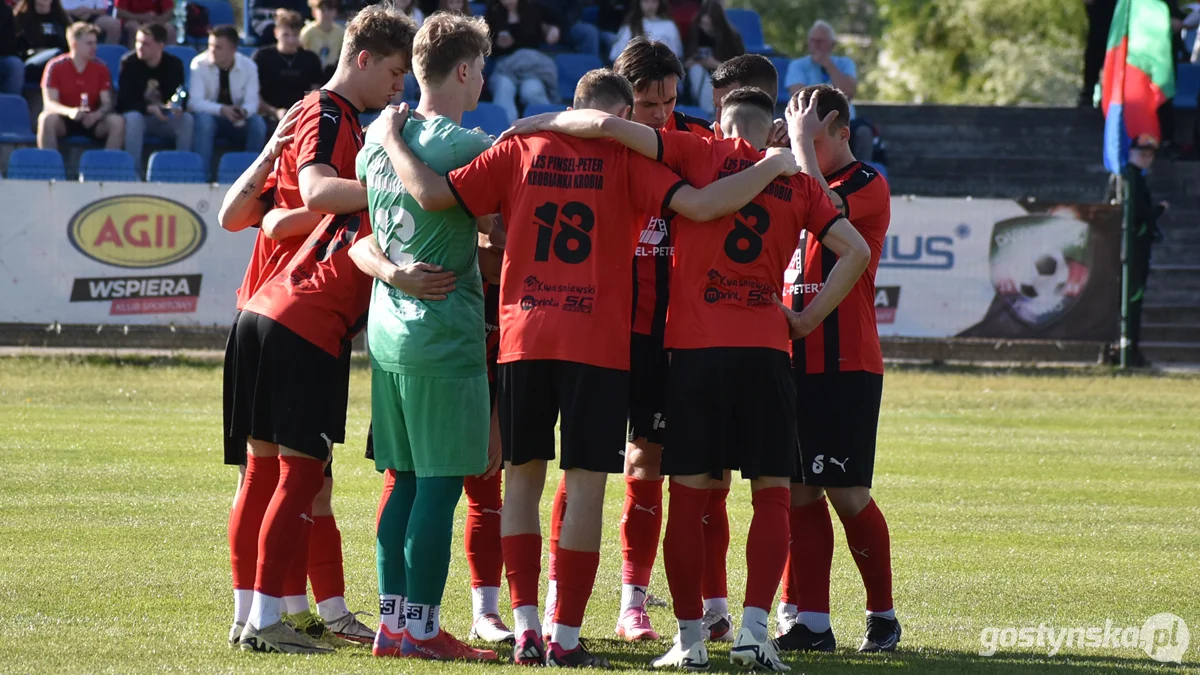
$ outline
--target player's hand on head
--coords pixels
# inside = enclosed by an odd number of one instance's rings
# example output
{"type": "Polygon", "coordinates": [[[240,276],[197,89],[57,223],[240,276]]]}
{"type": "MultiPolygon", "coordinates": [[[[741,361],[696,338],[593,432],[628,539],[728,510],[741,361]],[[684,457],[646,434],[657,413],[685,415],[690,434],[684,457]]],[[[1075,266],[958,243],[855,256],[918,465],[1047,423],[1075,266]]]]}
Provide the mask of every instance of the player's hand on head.
{"type": "Polygon", "coordinates": [[[775,119],[772,130],[768,139],[767,147],[790,147],[790,139],[789,135],[788,124],[785,119],[775,119]]]}
{"type": "Polygon", "coordinates": [[[822,119],[818,114],[816,96],[811,96],[807,102],[801,107],[798,96],[790,101],[785,113],[788,123],[788,129],[793,138],[812,139],[818,134],[825,131],[833,121],[837,119],[839,113],[835,110],[831,111],[822,119]]]}
{"type": "Polygon", "coordinates": [[[382,110],[379,117],[376,122],[382,124],[391,134],[397,138],[402,138],[401,133],[410,113],[409,107],[407,103],[402,103],[398,106],[389,105],[382,110]]]}
{"type": "Polygon", "coordinates": [[[298,120],[302,102],[296,102],[280,120],[266,146],[267,155],[273,159],[278,158],[286,146],[292,142],[294,136],[291,132],[298,120]]]}
{"type": "Polygon", "coordinates": [[[446,299],[455,288],[456,277],[452,271],[444,271],[441,266],[418,262],[411,264],[397,267],[387,282],[392,286],[405,293],[418,299],[433,301],[446,299]]]}
{"type": "Polygon", "coordinates": [[[775,162],[780,167],[779,174],[785,176],[792,176],[800,172],[801,168],[798,163],[790,147],[772,147],[767,149],[764,157],[775,162]]]}

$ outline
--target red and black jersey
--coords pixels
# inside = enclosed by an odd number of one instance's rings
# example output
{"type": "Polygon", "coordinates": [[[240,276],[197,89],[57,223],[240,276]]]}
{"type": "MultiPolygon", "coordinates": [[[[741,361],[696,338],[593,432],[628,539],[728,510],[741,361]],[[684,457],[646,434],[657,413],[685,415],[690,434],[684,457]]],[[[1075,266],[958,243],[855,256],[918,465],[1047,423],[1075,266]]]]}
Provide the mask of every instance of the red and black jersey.
{"type": "MultiPolygon", "coordinates": [[[[642,214],[639,220],[643,228],[639,235],[635,258],[633,333],[653,335],[661,340],[664,332],[668,303],[671,260],[674,250],[671,237],[671,223],[659,213],[642,214]]],[[[713,134],[706,121],[675,111],[662,129],[669,131],[688,131],[705,138],[712,138],[713,134]]]]}
{"type": "MultiPolygon", "coordinates": [[[[804,230],[818,240],[841,216],[817,181],[802,173],[789,177],[778,177],[739,211],[709,223],[694,223],[677,215],[669,313],[666,326],[666,348],[684,349],[719,347],[765,347],[787,353],[790,338],[786,319],[773,302],[772,295],[782,294],[783,274],[804,230]]],[[[659,132],[661,160],[695,186],[705,186],[755,165],[764,155],[741,138],[713,140],[682,132],[659,132]]]]}
{"type": "Polygon", "coordinates": [[[360,271],[349,255],[350,246],[373,232],[366,211],[351,214],[328,215],[306,239],[302,239],[296,254],[281,270],[265,282],[245,305],[245,310],[271,318],[306,340],[336,357],[340,355],[345,341],[351,339],[365,326],[373,279],[360,271]]]}
{"type": "MultiPolygon", "coordinates": [[[[334,92],[322,89],[308,94],[303,100],[292,143],[284,149],[265,185],[264,195],[270,194],[274,208],[296,209],[304,206],[299,189],[299,172],[311,164],[323,164],[333,167],[341,178],[355,179],[355,159],[363,144],[363,132],[358,120],[358,111],[344,98],[334,92]]],[[[238,309],[242,309],[262,284],[290,261],[303,241],[304,237],[294,237],[280,241],[272,240],[259,232],[243,282],[237,293],[238,309]]]]}
{"type": "MultiPolygon", "coordinates": [[[[875,279],[890,218],[890,191],[886,179],[870,166],[857,161],[826,177],[831,189],[844,199],[846,217],[869,245],[871,252],[870,265],[847,296],[819,327],[805,338],[793,342],[793,364],[796,371],[810,374],[859,371],[883,374],[883,363],[875,313],[875,279]]],[[[785,295],[791,295],[790,306],[798,312],[821,290],[838,257],[812,236],[798,249],[785,276],[785,295]]]]}
{"type": "Polygon", "coordinates": [[[631,257],[638,236],[638,212],[665,211],[676,191],[686,184],[664,166],[613,141],[583,139],[542,131],[532,135],[512,137],[491,147],[469,164],[447,174],[447,182],[463,210],[473,216],[500,212],[508,235],[501,274],[499,308],[501,329],[499,363],[541,359],[569,361],[620,370],[629,370],[633,275],[631,257]]]}

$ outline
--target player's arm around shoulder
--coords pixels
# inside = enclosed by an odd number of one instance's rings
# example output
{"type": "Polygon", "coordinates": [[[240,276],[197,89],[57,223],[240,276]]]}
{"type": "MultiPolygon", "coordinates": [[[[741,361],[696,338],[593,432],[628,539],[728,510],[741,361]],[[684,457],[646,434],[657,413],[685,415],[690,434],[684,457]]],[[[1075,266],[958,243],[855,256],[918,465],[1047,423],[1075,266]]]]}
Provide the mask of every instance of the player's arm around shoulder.
{"type": "Polygon", "coordinates": [[[407,104],[386,107],[375,123],[383,126],[388,132],[384,134],[382,144],[393,167],[405,188],[423,210],[432,212],[444,210],[455,205],[456,200],[445,178],[440,176],[418,158],[404,141],[402,132],[409,113],[407,104]]]}
{"type": "Polygon", "coordinates": [[[310,211],[306,206],[295,209],[273,209],[266,213],[263,218],[261,227],[264,235],[273,240],[282,240],[297,236],[308,236],[324,218],[325,214],[310,211]]]}
{"type": "Polygon", "coordinates": [[[444,271],[440,266],[419,262],[403,266],[397,266],[387,257],[379,244],[374,232],[353,244],[349,250],[350,257],[358,269],[367,275],[420,300],[445,300],[454,289],[456,278],[452,271],[444,271]]]}
{"type": "Polygon", "coordinates": [[[799,172],[799,167],[791,150],[772,148],[752,167],[716,181],[700,190],[687,186],[676,192],[669,206],[677,212],[695,222],[707,222],[734,213],[751,201],[778,176],[791,176],[799,172]]]}

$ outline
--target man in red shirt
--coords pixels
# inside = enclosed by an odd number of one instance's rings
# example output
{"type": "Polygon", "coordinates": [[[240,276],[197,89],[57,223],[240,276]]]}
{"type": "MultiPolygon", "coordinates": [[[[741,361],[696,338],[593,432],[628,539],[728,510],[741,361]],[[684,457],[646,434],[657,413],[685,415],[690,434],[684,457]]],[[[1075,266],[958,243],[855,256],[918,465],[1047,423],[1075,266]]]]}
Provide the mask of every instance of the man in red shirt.
{"type": "Polygon", "coordinates": [[[70,135],[81,135],[104,141],[107,149],[121,149],[124,144],[124,118],[115,112],[115,102],[112,92],[112,76],[105,64],[95,58],[100,29],[90,23],[76,22],[67,29],[69,53],[54,58],[46,65],[41,82],[43,109],[38,118],[37,140],[39,148],[57,150],[59,138],[70,135]]]}
{"type": "MultiPolygon", "coordinates": [[[[675,227],[675,251],[665,341],[672,354],[667,413],[672,422],[667,428],[661,471],[671,477],[671,498],[664,544],[664,561],[680,632],[673,648],[654,663],[655,667],[698,668],[709,661],[702,636],[704,610],[702,600],[703,560],[699,565],[694,551],[705,544],[704,520],[711,486],[735,469],[751,482],[754,512],[747,544],[747,585],[742,626],[729,653],[733,664],[786,671],[767,635],[768,614],[789,549],[780,532],[788,530],[789,484],[799,458],[795,421],[795,391],[788,364],[788,326],[771,302],[782,290],[782,275],[803,230],[819,239],[839,256],[811,310],[812,317],[829,312],[852,288],[871,256],[865,242],[830,202],[818,180],[800,175],[775,181],[736,213],[704,226],[681,220],[675,227]]],[[[561,114],[517,124],[519,132],[529,128],[614,138],[645,155],[656,157],[691,181],[701,185],[735,173],[759,160],[773,130],[771,97],[748,86],[730,93],[724,98],[721,125],[724,140],[703,139],[693,134],[654,130],[614,117],[587,112],[561,114]]]]}
{"type": "Polygon", "coordinates": [[[894,651],[902,633],[893,608],[889,531],[885,519],[870,495],[883,381],[883,363],[875,317],[875,278],[890,218],[890,193],[886,180],[872,167],[856,160],[849,147],[849,103],[843,93],[827,84],[803,88],[788,106],[793,142],[813,142],[819,172],[845,204],[843,211],[871,249],[870,265],[843,301],[818,324],[807,313],[819,288],[828,283],[836,253],[811,236],[800,248],[786,274],[784,295],[793,339],[793,366],[797,395],[797,418],[801,452],[800,473],[792,486],[790,575],[784,575],[784,602],[794,602],[798,622],[775,642],[780,650],[833,651],[837,644],[830,626],[830,569],[834,549],[833,530],[825,495],[841,519],[848,545],[867,589],[867,630],[859,651],[894,651]],[[834,115],[828,129],[805,137],[796,110],[813,105],[821,118],[834,115]]]}
{"type": "MultiPolygon", "coordinates": [[[[286,348],[248,356],[242,353],[255,340],[269,342],[267,333],[299,332],[281,322],[263,325],[261,320],[242,312],[235,323],[226,353],[226,463],[240,463],[249,449],[247,468],[231,517],[230,538],[235,577],[235,619],[230,641],[241,623],[246,623],[240,637],[243,648],[288,651],[293,638],[279,629],[282,610],[319,636],[325,636],[326,627],[309,612],[305,578],[310,576],[321,616],[335,636],[370,643],[375,631],[361,624],[345,606],[340,536],[330,506],[332,478],[319,479],[329,448],[294,448],[285,441],[294,437],[281,426],[301,422],[279,407],[272,410],[266,435],[253,429],[263,421],[244,410],[260,394],[276,401],[311,395],[315,389],[331,392],[320,399],[336,422],[321,432],[330,444],[343,442],[349,360],[349,346],[338,356],[334,380],[326,381],[326,372],[313,372],[314,387],[299,389],[270,365],[299,362],[286,348]],[[286,499],[284,511],[267,513],[267,504],[291,494],[308,495],[309,502],[296,512],[303,500],[286,499]],[[253,602],[245,603],[245,572],[257,558],[253,602]],[[292,466],[290,488],[281,466],[286,463],[292,466]],[[240,337],[242,324],[250,325],[251,338],[240,337]],[[308,494],[314,470],[317,489],[308,494]],[[248,389],[254,396],[235,395],[248,389]],[[266,553],[273,546],[284,553],[266,553]]],[[[307,95],[297,110],[294,136],[266,179],[264,161],[256,163],[241,190],[231,190],[221,211],[221,225],[232,232],[262,223],[246,277],[238,293],[239,310],[245,307],[267,280],[285,272],[325,214],[354,214],[366,208],[366,189],[355,177],[354,160],[363,141],[358,112],[366,107],[382,107],[401,88],[410,64],[414,25],[407,15],[381,7],[370,7],[349,23],[338,68],[325,88],[307,95]],[[265,189],[272,191],[271,205],[259,199],[265,189]],[[275,209],[264,218],[268,205],[275,209]]]]}
{"type": "Polygon", "coordinates": [[[114,0],[117,19],[121,21],[125,33],[126,43],[132,44],[139,26],[146,24],[159,24],[164,26],[168,32],[167,40],[169,44],[174,44],[176,40],[176,30],[174,24],[174,0],[114,0]]]}
{"type": "MultiPolygon", "coordinates": [[[[608,474],[624,471],[619,442],[626,419],[632,303],[632,254],[642,227],[637,214],[668,208],[702,221],[733,212],[787,166],[790,153],[774,154],[752,169],[697,191],[669,170],[614,143],[544,134],[501,141],[468,165],[441,178],[419,162],[394,134],[385,145],[403,182],[424,210],[439,210],[458,204],[469,214],[502,213],[507,238],[500,293],[499,417],[506,468],[505,500],[501,518],[502,543],[516,625],[515,663],[566,667],[607,666],[607,661],[591,655],[579,641],[579,630],[599,562],[604,489],[608,474]],[[543,646],[537,610],[541,552],[539,509],[547,462],[555,457],[553,430],[561,412],[561,460],[570,496],[557,555],[559,595],[549,649],[543,646]]],[[[586,74],[577,86],[575,105],[627,115],[634,99],[629,82],[611,71],[597,70],[586,74]]],[[[402,113],[388,110],[381,119],[402,113]]]]}

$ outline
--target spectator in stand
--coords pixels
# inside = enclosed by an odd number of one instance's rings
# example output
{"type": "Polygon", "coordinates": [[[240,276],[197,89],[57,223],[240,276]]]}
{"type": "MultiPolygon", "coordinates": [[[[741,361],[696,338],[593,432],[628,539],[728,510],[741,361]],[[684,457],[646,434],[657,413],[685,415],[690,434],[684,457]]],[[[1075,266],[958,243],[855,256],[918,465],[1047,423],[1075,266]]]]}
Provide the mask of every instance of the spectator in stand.
{"type": "Polygon", "coordinates": [[[62,0],[62,6],[72,21],[80,21],[94,24],[103,31],[104,42],[113,44],[120,43],[122,30],[121,23],[110,12],[111,0],[62,0]]]}
{"type": "Polygon", "coordinates": [[[1124,200],[1125,220],[1130,226],[1126,240],[1129,252],[1128,321],[1127,337],[1130,343],[1131,366],[1142,367],[1149,364],[1140,350],[1141,316],[1146,284],[1151,267],[1151,250],[1153,243],[1162,243],[1163,235],[1156,222],[1170,208],[1167,201],[1153,202],[1146,176],[1154,162],[1157,146],[1156,140],[1147,135],[1139,136],[1131,145],[1128,162],[1122,171],[1126,194],[1124,200]]]}
{"type": "Polygon", "coordinates": [[[338,62],[346,29],[337,23],[339,8],[339,0],[308,0],[314,19],[305,25],[300,34],[300,41],[304,48],[318,55],[323,67],[323,80],[327,81],[332,75],[338,62]]]}
{"type": "Polygon", "coordinates": [[[684,53],[680,31],[668,12],[667,0],[638,0],[633,6],[628,16],[619,31],[616,39],[609,53],[610,60],[615,61],[633,37],[644,36],[653,41],[660,41],[667,45],[677,56],[684,53]]]}
{"type": "Polygon", "coordinates": [[[437,4],[437,11],[442,11],[460,14],[466,16],[472,16],[472,11],[468,0],[440,0],[437,4]]]}
{"type": "Polygon", "coordinates": [[[134,50],[122,58],[120,66],[117,110],[123,114],[125,134],[124,148],[133,157],[139,169],[142,165],[143,143],[147,131],[153,136],[164,138],[175,138],[175,149],[189,151],[193,148],[194,117],[177,102],[176,96],[184,87],[185,66],[180,58],[165,52],[168,32],[161,24],[142,24],[136,33],[134,50]]]}
{"type": "Polygon", "coordinates": [[[675,22],[680,32],[682,41],[686,46],[690,30],[693,25],[695,18],[699,13],[703,0],[664,0],[671,17],[675,22]]]}
{"type": "Polygon", "coordinates": [[[104,141],[107,149],[120,149],[124,141],[124,119],[114,112],[111,75],[104,63],[95,58],[100,29],[92,24],[77,22],[68,26],[67,33],[69,52],[54,58],[46,66],[41,83],[43,103],[43,110],[38,118],[37,142],[40,149],[57,149],[59,138],[70,135],[80,135],[104,141]]]}
{"type": "MultiPolygon", "coordinates": [[[[854,62],[850,57],[832,54],[836,41],[836,33],[830,24],[822,20],[817,20],[808,33],[809,55],[793,60],[788,67],[785,83],[791,96],[809,85],[829,84],[843,92],[848,100],[852,100],[857,90],[857,70],[854,62]]],[[[857,118],[855,106],[851,104],[849,108],[851,136],[850,146],[854,155],[864,161],[870,161],[874,153],[875,132],[869,123],[857,118]]]]}
{"type": "Polygon", "coordinates": [[[557,34],[553,42],[547,40],[547,45],[552,47],[556,45],[568,48],[577,53],[599,56],[599,32],[596,26],[580,21],[582,10],[580,0],[535,0],[545,22],[555,26],[557,34]]]}
{"type": "Polygon", "coordinates": [[[495,68],[487,81],[495,103],[505,108],[511,122],[519,117],[516,101],[518,94],[524,106],[548,103],[557,89],[557,67],[550,57],[538,51],[543,41],[552,44],[557,43],[560,29],[543,21],[541,11],[529,0],[491,0],[484,15],[493,39],[492,56],[497,58],[495,68]]]}
{"type": "Polygon", "coordinates": [[[414,0],[393,0],[395,9],[407,15],[414,21],[418,28],[423,24],[425,14],[418,8],[414,0]]]}
{"type": "Polygon", "coordinates": [[[13,94],[18,94],[22,92],[25,79],[25,63],[19,55],[14,15],[7,3],[0,3],[0,93],[13,94]]]}
{"type": "Polygon", "coordinates": [[[606,58],[610,55],[613,45],[617,40],[618,34],[626,18],[632,10],[631,0],[599,0],[598,5],[597,27],[599,31],[600,48],[602,57],[606,58]]]}
{"type": "Polygon", "coordinates": [[[263,148],[266,138],[266,122],[257,112],[259,108],[259,79],[256,65],[250,58],[238,52],[239,36],[233,26],[217,26],[210,31],[207,50],[192,59],[189,89],[189,106],[195,118],[195,151],[203,158],[206,171],[211,170],[214,143],[219,138],[242,146],[246,152],[258,152],[263,148]]]}
{"type": "Polygon", "coordinates": [[[320,59],[316,54],[300,46],[300,34],[304,21],[300,14],[291,10],[280,9],[275,12],[274,34],[277,44],[256,50],[252,59],[257,66],[260,95],[259,113],[271,128],[286,114],[287,110],[308,92],[321,86],[325,80],[320,59]]]}
{"type": "Polygon", "coordinates": [[[71,22],[58,0],[20,0],[14,11],[19,56],[24,59],[26,82],[40,82],[46,65],[52,59],[68,50],[67,29],[71,22]]]}
{"type": "Polygon", "coordinates": [[[134,43],[137,30],[142,24],[155,23],[163,25],[168,34],[168,42],[172,44],[176,43],[176,31],[174,17],[174,0],[113,0],[117,18],[121,21],[128,45],[134,43]]]}
{"type": "MultiPolygon", "coordinates": [[[[744,43],[739,33],[731,25],[720,2],[716,0],[706,0],[694,18],[688,34],[684,65],[687,75],[688,87],[694,102],[712,116],[715,110],[713,102],[711,73],[727,61],[745,53],[744,43]]],[[[774,98],[776,92],[768,92],[774,98]]]]}

